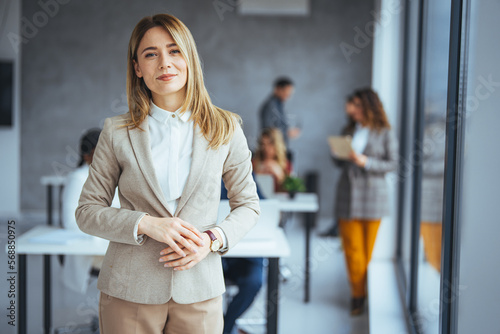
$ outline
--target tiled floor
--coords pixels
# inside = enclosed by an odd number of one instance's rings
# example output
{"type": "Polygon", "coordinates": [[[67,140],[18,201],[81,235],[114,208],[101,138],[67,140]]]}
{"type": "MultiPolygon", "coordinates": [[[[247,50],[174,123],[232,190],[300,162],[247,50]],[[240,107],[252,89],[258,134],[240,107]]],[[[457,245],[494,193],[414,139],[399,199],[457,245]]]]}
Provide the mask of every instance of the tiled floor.
{"type": "MultiPolygon", "coordinates": [[[[310,334],[368,334],[368,314],[353,318],[348,315],[349,293],[343,256],[338,239],[317,238],[314,232],[311,249],[311,301],[307,304],[303,303],[304,232],[298,220],[292,220],[287,227],[286,231],[292,250],[292,256],[284,261],[291,271],[291,275],[286,283],[281,284],[281,293],[279,319],[279,334],[303,333],[310,334]]],[[[94,280],[85,296],[76,295],[64,287],[59,279],[60,269],[57,258],[53,257],[52,263],[53,285],[53,327],[73,327],[78,324],[87,322],[97,311],[98,291],[94,280]]],[[[42,334],[42,301],[41,292],[42,256],[29,256],[28,261],[28,334],[42,334]]],[[[0,256],[3,276],[0,280],[1,291],[5,294],[0,300],[0,307],[5,311],[9,301],[6,295],[7,287],[6,275],[7,265],[5,252],[1,251],[0,256]]],[[[262,290],[257,300],[244,318],[257,319],[262,317],[265,289],[262,290]]],[[[2,316],[3,320],[0,323],[0,334],[15,334],[17,330],[7,324],[6,316],[2,316]]],[[[264,325],[245,326],[253,334],[264,333],[264,325]]],[[[1,246],[4,250],[7,236],[5,231],[0,231],[1,246]]],[[[22,227],[18,224],[18,234],[35,224],[25,222],[22,227]]],[[[323,220],[318,224],[321,231],[329,222],[323,220]]]]}

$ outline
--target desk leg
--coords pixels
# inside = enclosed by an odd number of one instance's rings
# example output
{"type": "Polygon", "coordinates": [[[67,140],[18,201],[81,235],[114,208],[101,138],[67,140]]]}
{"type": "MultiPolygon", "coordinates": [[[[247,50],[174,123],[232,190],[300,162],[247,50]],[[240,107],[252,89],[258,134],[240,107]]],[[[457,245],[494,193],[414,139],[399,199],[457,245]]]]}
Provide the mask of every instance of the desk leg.
{"type": "Polygon", "coordinates": [[[53,187],[52,185],[48,185],[47,188],[47,224],[50,226],[54,225],[53,224],[53,215],[52,208],[53,200],[52,195],[53,191],[53,187]]]}
{"type": "Polygon", "coordinates": [[[51,255],[44,255],[44,291],[43,295],[44,299],[44,333],[49,334],[51,326],[51,255]]]}
{"type": "Polygon", "coordinates": [[[307,303],[310,301],[310,245],[311,231],[313,224],[314,214],[310,213],[305,213],[305,227],[306,231],[305,236],[306,240],[305,241],[306,246],[305,247],[305,269],[304,302],[307,303]]]}
{"type": "Polygon", "coordinates": [[[62,216],[62,195],[64,186],[62,185],[59,186],[58,197],[58,208],[59,222],[59,226],[62,227],[63,227],[62,216]]]}
{"type": "MultiPolygon", "coordinates": [[[[44,301],[44,333],[49,334],[51,326],[51,255],[44,255],[44,291],[43,295],[44,301]]],[[[53,186],[48,184],[47,189],[47,224],[52,227],[53,224],[53,186]]]]}
{"type": "Polygon", "coordinates": [[[279,258],[269,258],[268,268],[267,307],[267,334],[277,334],[278,330],[278,317],[279,295],[279,258]]]}
{"type": "Polygon", "coordinates": [[[27,305],[26,280],[27,279],[26,264],[26,254],[19,254],[18,257],[19,273],[18,271],[19,276],[18,287],[19,288],[18,295],[18,334],[27,334],[27,311],[26,313],[27,305]]]}

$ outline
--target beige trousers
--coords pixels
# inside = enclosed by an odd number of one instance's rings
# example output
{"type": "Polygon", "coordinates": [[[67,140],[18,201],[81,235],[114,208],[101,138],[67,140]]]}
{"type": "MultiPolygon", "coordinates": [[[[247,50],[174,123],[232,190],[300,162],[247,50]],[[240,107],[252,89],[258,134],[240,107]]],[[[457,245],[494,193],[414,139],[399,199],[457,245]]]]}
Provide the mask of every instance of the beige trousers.
{"type": "Polygon", "coordinates": [[[195,334],[221,334],[223,330],[222,296],[217,297],[209,300],[191,304],[179,304],[172,300],[164,304],[143,304],[126,301],[106,294],[101,291],[99,303],[99,325],[101,334],[195,334]]]}

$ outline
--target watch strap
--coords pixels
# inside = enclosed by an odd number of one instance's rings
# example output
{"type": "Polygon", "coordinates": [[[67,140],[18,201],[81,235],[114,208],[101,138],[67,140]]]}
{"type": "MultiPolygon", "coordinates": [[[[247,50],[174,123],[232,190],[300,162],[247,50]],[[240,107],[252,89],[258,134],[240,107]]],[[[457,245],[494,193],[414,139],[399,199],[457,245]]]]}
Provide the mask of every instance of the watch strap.
{"type": "Polygon", "coordinates": [[[216,240],[217,240],[217,239],[213,232],[209,230],[205,230],[207,231],[204,231],[205,234],[206,232],[209,236],[212,242],[216,240]]]}
{"type": "Polygon", "coordinates": [[[216,252],[220,250],[221,246],[222,246],[220,241],[217,238],[212,231],[208,230],[207,230],[203,232],[206,233],[210,236],[209,237],[211,240],[210,248],[211,252],[216,252]]]}

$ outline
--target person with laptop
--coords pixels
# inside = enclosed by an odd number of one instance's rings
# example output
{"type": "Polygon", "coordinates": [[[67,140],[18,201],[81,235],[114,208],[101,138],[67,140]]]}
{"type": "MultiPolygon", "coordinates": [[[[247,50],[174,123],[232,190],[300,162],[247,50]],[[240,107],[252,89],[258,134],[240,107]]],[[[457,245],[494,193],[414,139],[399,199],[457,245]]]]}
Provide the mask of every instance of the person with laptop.
{"type": "Polygon", "coordinates": [[[278,192],[282,190],[282,185],[285,179],[292,171],[292,166],[286,155],[286,148],[281,131],[277,128],[267,128],[262,131],[258,141],[258,147],[252,159],[253,169],[256,174],[264,174],[272,176],[274,187],[274,192],[278,192]]]}

